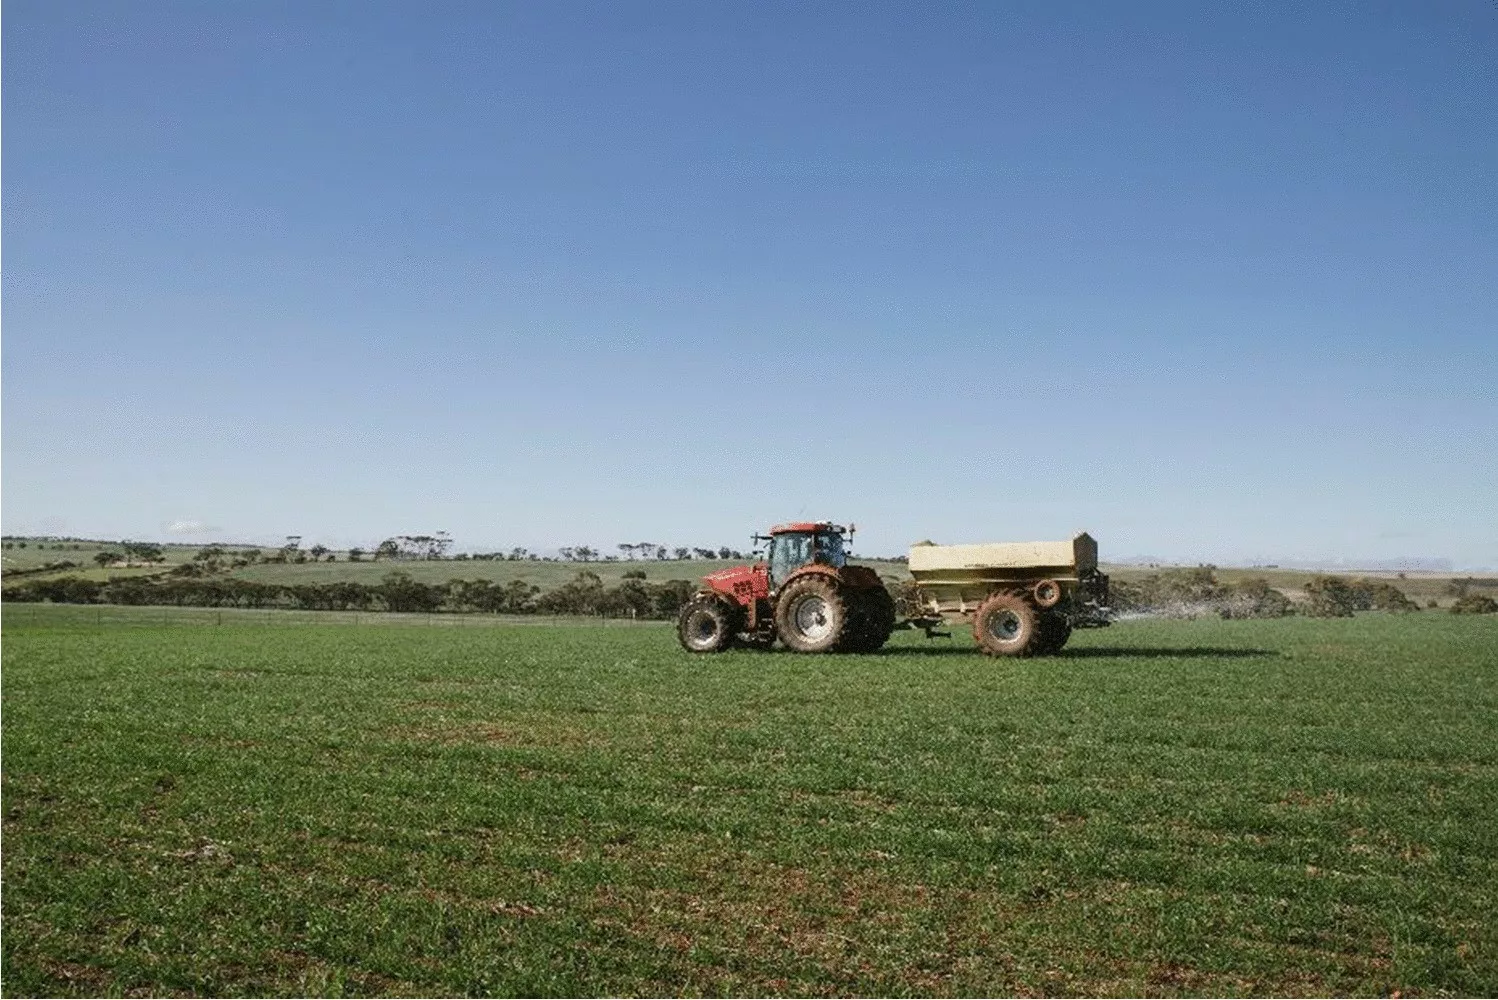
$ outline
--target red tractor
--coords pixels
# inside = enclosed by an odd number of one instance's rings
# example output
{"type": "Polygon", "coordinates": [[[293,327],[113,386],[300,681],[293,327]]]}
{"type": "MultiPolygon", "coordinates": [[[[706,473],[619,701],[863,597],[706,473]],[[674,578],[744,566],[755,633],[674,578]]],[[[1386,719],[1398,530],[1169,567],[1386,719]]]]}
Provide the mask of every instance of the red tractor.
{"type": "Polygon", "coordinates": [[[846,540],[853,531],[828,522],[799,522],[773,527],[768,536],[754,536],[755,543],[768,542],[768,561],[722,570],[704,577],[705,587],[681,610],[677,633],[683,648],[696,653],[717,653],[735,645],[766,650],[778,639],[788,649],[802,653],[873,652],[884,645],[896,625],[895,603],[875,571],[867,567],[847,564],[846,540]]]}

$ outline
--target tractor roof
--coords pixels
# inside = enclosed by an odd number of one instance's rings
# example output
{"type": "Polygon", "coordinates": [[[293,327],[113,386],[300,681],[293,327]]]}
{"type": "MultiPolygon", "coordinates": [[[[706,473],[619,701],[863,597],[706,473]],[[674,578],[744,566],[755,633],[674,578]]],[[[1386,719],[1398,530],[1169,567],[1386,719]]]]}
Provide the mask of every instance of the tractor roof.
{"type": "Polygon", "coordinates": [[[768,533],[772,536],[785,533],[801,533],[818,531],[844,533],[847,529],[831,522],[792,522],[772,527],[768,533]]]}

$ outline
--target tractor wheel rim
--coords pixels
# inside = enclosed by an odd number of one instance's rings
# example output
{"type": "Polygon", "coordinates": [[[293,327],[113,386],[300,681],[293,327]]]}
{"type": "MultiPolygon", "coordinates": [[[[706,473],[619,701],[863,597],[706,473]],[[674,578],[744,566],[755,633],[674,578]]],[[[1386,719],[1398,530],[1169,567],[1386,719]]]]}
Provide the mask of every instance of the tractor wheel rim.
{"type": "Polygon", "coordinates": [[[1019,634],[1021,630],[1021,622],[1019,616],[1012,610],[1005,609],[992,613],[986,617],[985,628],[989,635],[1002,642],[1009,642],[1014,640],[1019,634]]]}
{"type": "Polygon", "coordinates": [[[804,598],[798,602],[794,609],[794,621],[798,632],[808,640],[817,641],[824,639],[831,634],[833,626],[828,613],[828,603],[820,597],[813,595],[804,598]]]}

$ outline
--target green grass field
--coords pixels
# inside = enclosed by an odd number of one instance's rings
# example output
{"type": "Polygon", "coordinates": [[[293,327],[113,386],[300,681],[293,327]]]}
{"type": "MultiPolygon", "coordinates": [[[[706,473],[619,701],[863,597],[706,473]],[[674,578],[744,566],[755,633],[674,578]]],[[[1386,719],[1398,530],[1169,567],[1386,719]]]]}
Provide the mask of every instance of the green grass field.
{"type": "Polygon", "coordinates": [[[935,643],[904,633],[882,655],[827,657],[740,653],[693,659],[665,626],[529,625],[441,628],[384,619],[382,627],[214,617],[211,612],[34,607],[4,614],[4,994],[1126,994],[1495,994],[1498,977],[1498,620],[1439,615],[1260,622],[1132,622],[1078,635],[1060,658],[992,663],[972,653],[965,637],[935,643]]]}

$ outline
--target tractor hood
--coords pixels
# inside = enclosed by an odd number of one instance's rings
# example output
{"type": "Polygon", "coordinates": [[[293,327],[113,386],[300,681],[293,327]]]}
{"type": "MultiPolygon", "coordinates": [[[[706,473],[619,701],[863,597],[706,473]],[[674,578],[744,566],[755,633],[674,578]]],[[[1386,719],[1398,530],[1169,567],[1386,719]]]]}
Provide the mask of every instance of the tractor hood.
{"type": "Polygon", "coordinates": [[[714,591],[742,602],[768,595],[768,569],[765,563],[758,563],[753,565],[732,567],[705,575],[703,581],[707,587],[714,591]]]}

